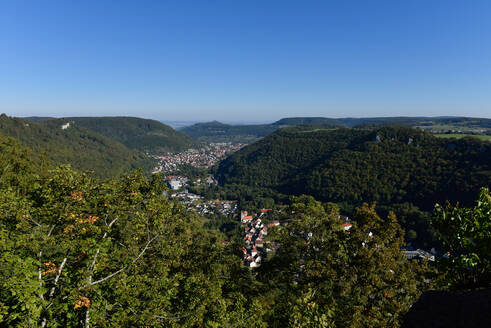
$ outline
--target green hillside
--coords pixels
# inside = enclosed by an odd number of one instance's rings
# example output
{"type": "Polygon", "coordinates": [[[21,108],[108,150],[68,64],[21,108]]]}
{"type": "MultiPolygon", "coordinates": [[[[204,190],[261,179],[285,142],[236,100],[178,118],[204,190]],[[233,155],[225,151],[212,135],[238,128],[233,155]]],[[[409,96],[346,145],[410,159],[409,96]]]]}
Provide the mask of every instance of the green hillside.
{"type": "Polygon", "coordinates": [[[180,130],[193,138],[206,142],[227,142],[250,143],[275,131],[279,127],[268,124],[262,125],[232,125],[226,124],[217,121],[198,123],[184,128],[180,130]]]}
{"type": "Polygon", "coordinates": [[[220,163],[217,173],[218,180],[224,185],[232,183],[270,188],[285,194],[309,194],[319,199],[339,202],[360,203],[366,201],[375,201],[388,204],[394,203],[409,202],[425,208],[431,207],[434,203],[449,200],[453,201],[470,202],[481,186],[491,186],[491,144],[479,140],[475,138],[447,139],[436,138],[431,134],[405,127],[385,127],[375,130],[349,129],[325,130],[308,130],[296,128],[285,128],[239,151],[220,163]]]}
{"type": "Polygon", "coordinates": [[[169,126],[154,120],[131,117],[70,117],[64,119],[74,122],[78,125],[103,135],[113,140],[120,142],[129,148],[152,153],[165,152],[173,152],[182,151],[194,146],[198,143],[182,132],[176,131],[169,126]]]}
{"type": "Polygon", "coordinates": [[[122,144],[99,134],[72,123],[63,130],[62,125],[70,122],[62,119],[50,120],[36,123],[18,118],[10,117],[4,114],[0,116],[0,134],[12,137],[20,141],[23,146],[31,148],[34,154],[42,156],[50,162],[57,164],[70,163],[73,168],[81,170],[93,170],[96,177],[104,177],[115,176],[135,168],[141,167],[145,169],[150,169],[153,161],[143,154],[128,148],[122,144]]]}

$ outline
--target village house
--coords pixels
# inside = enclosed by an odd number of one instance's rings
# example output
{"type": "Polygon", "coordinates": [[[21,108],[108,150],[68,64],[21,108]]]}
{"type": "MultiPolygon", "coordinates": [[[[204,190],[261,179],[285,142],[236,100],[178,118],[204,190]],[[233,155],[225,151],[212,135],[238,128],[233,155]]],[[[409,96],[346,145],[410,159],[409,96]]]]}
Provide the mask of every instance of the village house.
{"type": "Polygon", "coordinates": [[[352,226],[352,224],[350,223],[345,223],[344,222],[343,227],[345,231],[349,231],[352,226]]]}
{"type": "Polygon", "coordinates": [[[251,216],[245,216],[241,218],[241,222],[244,223],[248,223],[252,221],[253,217],[251,216]]]}

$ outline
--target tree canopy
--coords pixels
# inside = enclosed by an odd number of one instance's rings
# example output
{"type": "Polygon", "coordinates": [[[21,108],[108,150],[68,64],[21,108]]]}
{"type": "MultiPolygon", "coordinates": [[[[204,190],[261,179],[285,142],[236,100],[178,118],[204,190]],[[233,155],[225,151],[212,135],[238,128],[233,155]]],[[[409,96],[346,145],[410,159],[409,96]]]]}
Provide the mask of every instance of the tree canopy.
{"type": "Polygon", "coordinates": [[[463,208],[458,205],[453,206],[448,203],[444,206],[438,204],[435,206],[434,215],[432,219],[432,224],[438,232],[444,246],[444,251],[448,251],[448,257],[441,259],[441,263],[445,272],[448,272],[448,284],[453,288],[466,288],[487,287],[491,287],[491,197],[487,188],[482,188],[476,205],[471,208],[463,208]]]}
{"type": "Polygon", "coordinates": [[[347,231],[339,218],[337,206],[331,203],[321,203],[308,196],[294,198],[286,214],[288,225],[276,229],[273,233],[273,241],[279,244],[279,250],[265,262],[260,277],[268,287],[274,301],[274,308],[269,319],[270,327],[387,327],[398,326],[402,317],[423,290],[428,288],[420,274],[425,269],[417,262],[408,262],[400,250],[403,245],[403,232],[393,214],[384,219],[379,217],[372,206],[365,204],[357,209],[353,226],[347,231]]]}

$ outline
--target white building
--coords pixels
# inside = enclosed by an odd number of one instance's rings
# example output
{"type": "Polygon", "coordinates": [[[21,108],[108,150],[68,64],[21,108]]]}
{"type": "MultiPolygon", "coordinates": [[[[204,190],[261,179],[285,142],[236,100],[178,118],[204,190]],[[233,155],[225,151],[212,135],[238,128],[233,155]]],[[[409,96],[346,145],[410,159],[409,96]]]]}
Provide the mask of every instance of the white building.
{"type": "Polygon", "coordinates": [[[177,190],[182,187],[182,182],[178,180],[170,180],[168,183],[170,188],[173,190],[177,190]]]}

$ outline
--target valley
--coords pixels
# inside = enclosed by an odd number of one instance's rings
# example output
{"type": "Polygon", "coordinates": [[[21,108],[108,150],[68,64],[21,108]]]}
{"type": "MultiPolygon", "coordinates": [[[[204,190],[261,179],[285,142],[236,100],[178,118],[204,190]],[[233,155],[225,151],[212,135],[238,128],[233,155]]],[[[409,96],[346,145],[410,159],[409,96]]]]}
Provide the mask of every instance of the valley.
{"type": "MultiPolygon", "coordinates": [[[[3,183],[19,191],[1,197],[10,197],[6,204],[30,203],[31,210],[16,209],[20,224],[46,230],[50,224],[54,227],[55,237],[67,245],[67,257],[83,259],[85,252],[77,252],[72,242],[97,247],[93,260],[86,256],[84,261],[96,261],[99,250],[104,249],[103,260],[112,263],[113,271],[103,267],[97,270],[102,277],[96,283],[126,271],[139,277],[161,275],[158,281],[176,284],[174,292],[180,295],[190,279],[209,284],[200,286],[206,293],[229,284],[216,299],[223,297],[229,301],[244,297],[256,302],[290,303],[283,286],[310,286],[310,280],[328,281],[337,275],[344,286],[359,286],[366,278],[351,281],[349,277],[363,267],[367,275],[379,280],[379,264],[399,274],[397,278],[385,277],[384,290],[391,290],[395,284],[405,284],[405,310],[422,291],[445,281],[431,275],[443,261],[455,255],[440,237],[442,232],[435,220],[437,206],[448,201],[470,207],[481,189],[481,204],[486,204],[485,188],[491,187],[491,146],[486,135],[452,133],[436,134],[439,130],[375,124],[347,128],[332,121],[308,118],[284,119],[277,129],[262,126],[247,138],[242,138],[245,127],[227,132],[218,139],[224,142],[208,142],[216,137],[194,139],[159,123],[133,118],[76,118],[24,120],[3,115],[0,119],[0,134],[18,138],[21,145],[32,149],[18,153],[15,139],[1,136],[5,171],[3,183]],[[210,281],[204,280],[197,263],[215,268],[210,281]],[[123,218],[128,222],[114,228],[114,242],[103,242],[113,224],[123,218]],[[53,223],[42,213],[55,213],[64,223],[53,223]],[[131,264],[145,257],[146,268],[141,271],[131,264]],[[179,274],[167,277],[161,262],[179,274]],[[244,292],[250,285],[259,286],[264,292],[244,292]],[[124,244],[134,245],[133,255],[123,255],[129,247],[124,244]],[[229,278],[212,278],[219,272],[229,278]],[[176,252],[181,254],[178,260],[171,260],[176,252]],[[168,229],[173,229],[171,235],[163,237],[168,229]]],[[[87,307],[88,301],[95,302],[100,297],[88,290],[75,303],[76,309],[87,307]]],[[[46,276],[53,273],[59,260],[44,262],[46,276]]],[[[37,247],[49,249],[44,240],[51,240],[51,231],[38,241],[37,247]]],[[[344,291],[334,288],[329,293],[340,300],[346,297],[344,291]]],[[[80,282],[70,288],[84,289],[83,276],[72,276],[80,282]]],[[[392,302],[385,291],[376,297],[385,302],[392,302]]],[[[31,230],[19,231],[10,226],[21,238],[31,230]]],[[[338,311],[354,310],[349,302],[338,311]]],[[[133,310],[137,317],[146,311],[140,308],[133,310]]],[[[189,296],[195,301],[205,301],[193,293],[189,296]]],[[[43,252],[43,257],[55,258],[55,254],[43,252]]],[[[454,284],[469,284],[463,280],[454,280],[454,284]]],[[[182,301],[183,296],[179,296],[170,302],[182,301]]],[[[350,301],[358,300],[356,295],[350,295],[350,301]]],[[[0,208],[2,217],[9,214],[0,208]]],[[[243,311],[229,307],[227,311],[243,311]]],[[[374,288],[370,283],[362,288],[374,288]]]]}
{"type": "Polygon", "coordinates": [[[0,1],[0,306],[0,328],[446,328],[491,328],[491,1],[365,1],[69,1],[0,1]]]}

